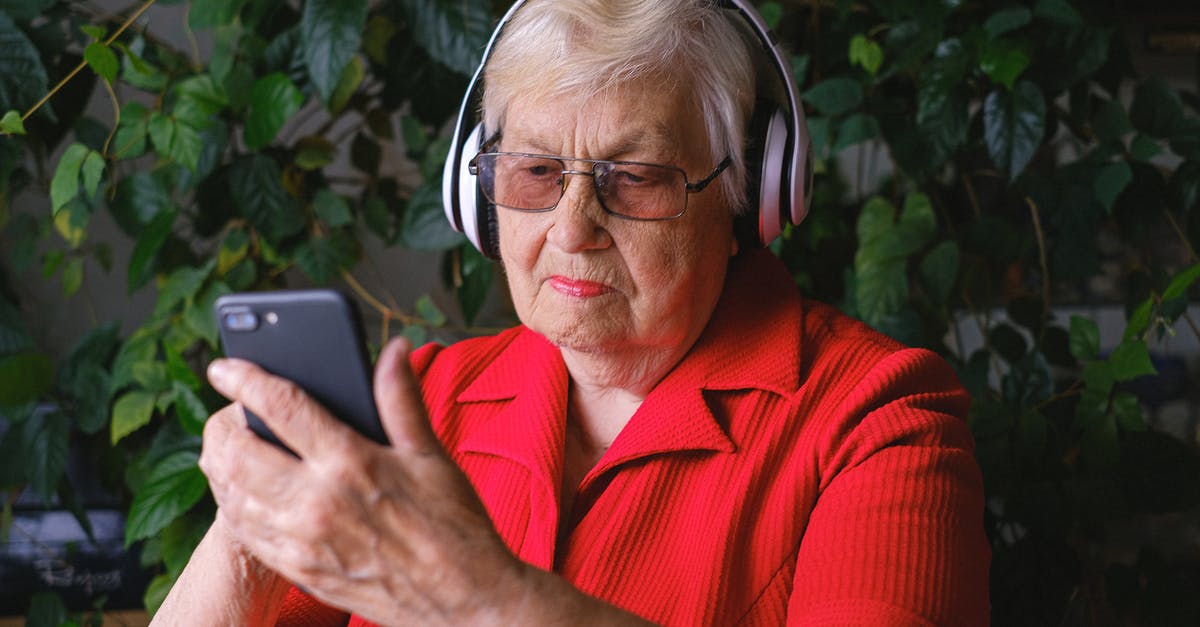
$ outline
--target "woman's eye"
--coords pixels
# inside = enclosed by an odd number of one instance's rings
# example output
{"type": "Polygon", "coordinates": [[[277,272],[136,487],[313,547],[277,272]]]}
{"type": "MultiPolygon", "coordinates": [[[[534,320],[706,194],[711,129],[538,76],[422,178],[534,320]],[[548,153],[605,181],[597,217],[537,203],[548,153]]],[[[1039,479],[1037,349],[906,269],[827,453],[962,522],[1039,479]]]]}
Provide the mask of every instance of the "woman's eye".
{"type": "Polygon", "coordinates": [[[531,165],[522,169],[522,175],[527,178],[534,179],[546,179],[559,176],[558,175],[562,170],[548,165],[531,165]]]}

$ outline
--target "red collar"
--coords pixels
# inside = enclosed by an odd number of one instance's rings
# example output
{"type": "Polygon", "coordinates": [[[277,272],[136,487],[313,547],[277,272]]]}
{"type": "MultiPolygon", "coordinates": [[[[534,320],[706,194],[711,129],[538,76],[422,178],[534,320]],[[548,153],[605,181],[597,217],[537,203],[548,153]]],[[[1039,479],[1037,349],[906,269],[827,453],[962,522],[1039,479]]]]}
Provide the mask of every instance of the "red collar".
{"type": "MultiPolygon", "coordinates": [[[[724,291],[711,320],[692,351],[650,393],[585,482],[619,465],[647,456],[688,451],[735,452],[737,447],[712,413],[704,398],[704,391],[759,390],[789,396],[799,387],[801,299],[783,264],[768,251],[752,250],[732,259],[724,291]]],[[[495,455],[511,459],[549,477],[559,477],[569,378],[559,350],[537,333],[523,328],[506,348],[456,399],[459,403],[506,402],[461,441],[456,450],[495,455]]]]}

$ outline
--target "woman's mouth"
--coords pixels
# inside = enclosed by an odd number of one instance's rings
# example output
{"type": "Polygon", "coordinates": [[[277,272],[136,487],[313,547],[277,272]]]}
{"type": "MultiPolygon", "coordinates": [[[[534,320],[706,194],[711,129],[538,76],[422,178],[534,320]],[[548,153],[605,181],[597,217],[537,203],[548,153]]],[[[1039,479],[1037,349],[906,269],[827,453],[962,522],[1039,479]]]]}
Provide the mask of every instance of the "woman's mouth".
{"type": "Polygon", "coordinates": [[[556,291],[567,296],[578,298],[589,298],[602,295],[610,291],[610,287],[602,283],[570,278],[562,276],[556,275],[550,278],[549,282],[552,288],[556,291]]]}

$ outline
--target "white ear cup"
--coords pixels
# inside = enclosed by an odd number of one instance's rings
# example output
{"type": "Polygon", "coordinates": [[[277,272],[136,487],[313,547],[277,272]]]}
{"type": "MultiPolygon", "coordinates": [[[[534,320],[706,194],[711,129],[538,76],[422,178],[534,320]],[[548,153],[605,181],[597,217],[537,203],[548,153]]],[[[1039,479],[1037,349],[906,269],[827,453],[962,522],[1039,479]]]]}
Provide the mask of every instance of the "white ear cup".
{"type": "Polygon", "coordinates": [[[783,111],[776,109],[768,121],[765,133],[759,190],[758,227],[760,242],[763,246],[774,240],[782,232],[782,219],[789,204],[785,194],[786,189],[781,180],[784,172],[783,166],[788,138],[788,125],[783,111]]]}
{"type": "Polygon", "coordinates": [[[462,223],[460,230],[478,250],[484,250],[484,244],[480,229],[481,213],[488,209],[480,205],[477,177],[470,172],[470,161],[481,144],[482,124],[477,124],[472,130],[464,144],[469,155],[465,151],[463,158],[459,160],[458,185],[459,217],[462,223]]]}

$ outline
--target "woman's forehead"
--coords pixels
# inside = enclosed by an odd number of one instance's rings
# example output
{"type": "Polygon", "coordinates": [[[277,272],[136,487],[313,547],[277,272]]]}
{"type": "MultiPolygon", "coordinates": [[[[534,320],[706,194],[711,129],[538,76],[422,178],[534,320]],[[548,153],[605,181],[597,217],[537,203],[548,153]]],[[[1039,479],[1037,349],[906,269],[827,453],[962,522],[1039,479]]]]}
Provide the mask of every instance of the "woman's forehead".
{"type": "Polygon", "coordinates": [[[613,90],[587,97],[568,95],[537,96],[533,95],[519,97],[510,104],[502,130],[505,144],[515,143],[547,150],[582,139],[602,144],[606,152],[615,154],[647,151],[662,154],[676,153],[682,150],[705,145],[702,119],[689,101],[668,90],[630,88],[613,90]]]}

